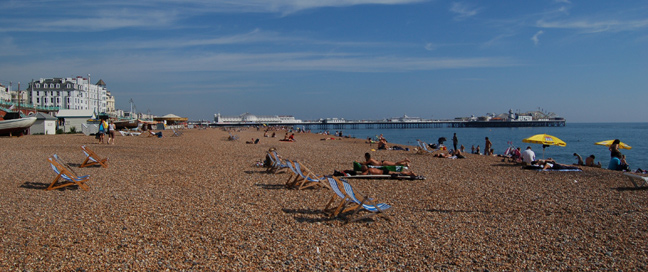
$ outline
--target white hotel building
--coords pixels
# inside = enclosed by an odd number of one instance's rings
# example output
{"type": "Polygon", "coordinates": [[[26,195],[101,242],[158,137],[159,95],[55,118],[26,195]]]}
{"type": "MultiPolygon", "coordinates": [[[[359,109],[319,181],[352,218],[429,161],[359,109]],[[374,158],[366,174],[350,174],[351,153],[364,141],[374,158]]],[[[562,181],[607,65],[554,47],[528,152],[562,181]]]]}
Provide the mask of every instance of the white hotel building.
{"type": "Polygon", "coordinates": [[[30,101],[34,106],[51,107],[56,107],[60,109],[79,110],[90,110],[97,113],[114,112],[114,99],[106,89],[106,85],[101,79],[95,84],[90,84],[90,78],[84,78],[79,76],[75,78],[53,78],[41,79],[31,82],[27,90],[30,95],[30,101]]]}

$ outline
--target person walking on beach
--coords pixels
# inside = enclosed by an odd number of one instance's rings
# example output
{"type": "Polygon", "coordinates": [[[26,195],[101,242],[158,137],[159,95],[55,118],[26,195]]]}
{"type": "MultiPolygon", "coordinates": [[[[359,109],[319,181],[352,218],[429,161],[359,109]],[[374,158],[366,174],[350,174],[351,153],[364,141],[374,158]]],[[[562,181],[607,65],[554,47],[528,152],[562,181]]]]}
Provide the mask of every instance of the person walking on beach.
{"type": "Polygon", "coordinates": [[[456,134],[455,132],[452,139],[453,143],[453,147],[455,151],[459,149],[457,149],[458,143],[458,139],[456,134]]]}
{"type": "Polygon", "coordinates": [[[111,144],[111,140],[113,145],[115,144],[115,130],[116,128],[114,123],[111,119],[109,126],[108,124],[108,139],[107,143],[110,144],[111,144]]]}
{"type": "Polygon", "coordinates": [[[492,150],[491,152],[492,144],[488,137],[485,137],[485,142],[484,155],[492,155],[492,150]]]}

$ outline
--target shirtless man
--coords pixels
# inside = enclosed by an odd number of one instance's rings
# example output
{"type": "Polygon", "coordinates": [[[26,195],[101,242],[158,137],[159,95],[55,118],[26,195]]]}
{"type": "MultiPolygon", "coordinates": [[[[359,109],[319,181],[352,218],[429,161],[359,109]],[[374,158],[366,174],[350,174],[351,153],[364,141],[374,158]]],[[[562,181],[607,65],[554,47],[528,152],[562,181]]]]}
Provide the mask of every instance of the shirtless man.
{"type": "Polygon", "coordinates": [[[405,175],[415,177],[417,176],[414,172],[410,171],[404,171],[400,172],[390,171],[387,169],[370,168],[365,165],[363,165],[361,169],[362,172],[361,175],[405,175]]]}
{"type": "Polygon", "coordinates": [[[595,162],[595,157],[593,154],[586,158],[585,163],[586,166],[601,168],[601,164],[599,161],[596,165],[595,162]]]}
{"type": "Polygon", "coordinates": [[[407,159],[398,162],[384,161],[386,160],[380,161],[378,161],[374,159],[372,159],[370,153],[365,153],[365,159],[366,161],[359,164],[365,165],[382,166],[394,166],[398,165],[403,166],[408,166],[409,168],[409,164],[410,160],[406,158],[407,159]]]}

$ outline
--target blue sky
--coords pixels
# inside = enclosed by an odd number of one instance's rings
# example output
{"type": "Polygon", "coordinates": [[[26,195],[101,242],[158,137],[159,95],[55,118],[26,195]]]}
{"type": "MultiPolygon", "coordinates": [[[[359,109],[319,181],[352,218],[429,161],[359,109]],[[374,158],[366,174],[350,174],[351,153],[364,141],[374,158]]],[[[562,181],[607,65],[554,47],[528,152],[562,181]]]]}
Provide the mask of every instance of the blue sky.
{"type": "Polygon", "coordinates": [[[162,115],[172,113],[195,120],[212,120],[213,114],[236,115],[247,112],[259,115],[291,115],[304,120],[331,117],[354,119],[380,119],[405,115],[426,118],[443,119],[513,110],[528,111],[542,109],[560,114],[570,122],[646,122],[648,115],[648,7],[647,1],[556,0],[508,1],[342,0],[236,0],[96,1],[10,0],[0,2],[0,83],[7,85],[9,81],[27,83],[32,79],[91,75],[93,83],[102,78],[116,99],[118,108],[129,109],[129,99],[133,99],[139,111],[162,115]]]}

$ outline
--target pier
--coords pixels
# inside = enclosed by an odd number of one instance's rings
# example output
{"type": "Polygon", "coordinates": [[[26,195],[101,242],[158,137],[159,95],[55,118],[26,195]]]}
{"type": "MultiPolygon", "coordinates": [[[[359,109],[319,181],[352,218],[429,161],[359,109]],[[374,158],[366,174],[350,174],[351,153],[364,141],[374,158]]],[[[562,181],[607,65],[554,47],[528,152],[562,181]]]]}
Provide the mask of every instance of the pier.
{"type": "Polygon", "coordinates": [[[435,128],[459,128],[482,127],[564,127],[566,122],[563,118],[559,120],[544,120],[522,121],[457,121],[453,120],[445,121],[430,121],[408,122],[378,121],[356,121],[334,122],[322,122],[318,121],[314,122],[278,123],[267,123],[263,124],[259,123],[244,122],[234,123],[213,123],[209,126],[222,127],[231,127],[254,126],[262,125],[273,126],[286,126],[301,127],[307,130],[332,130],[367,129],[412,129],[435,128]]]}

